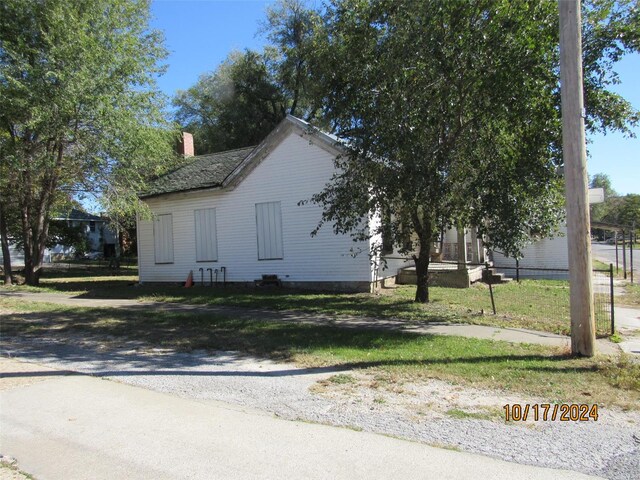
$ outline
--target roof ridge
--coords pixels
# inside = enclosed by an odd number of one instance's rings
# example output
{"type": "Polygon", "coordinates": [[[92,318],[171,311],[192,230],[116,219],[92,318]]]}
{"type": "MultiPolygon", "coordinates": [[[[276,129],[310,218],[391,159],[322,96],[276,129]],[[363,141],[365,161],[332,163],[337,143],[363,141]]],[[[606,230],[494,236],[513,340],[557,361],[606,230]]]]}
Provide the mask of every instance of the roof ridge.
{"type": "Polygon", "coordinates": [[[251,145],[253,146],[241,147],[233,149],[220,151],[211,153],[196,155],[192,158],[197,159],[198,157],[202,157],[214,155],[229,153],[242,150],[249,149],[255,149],[257,145],[251,145]]]}

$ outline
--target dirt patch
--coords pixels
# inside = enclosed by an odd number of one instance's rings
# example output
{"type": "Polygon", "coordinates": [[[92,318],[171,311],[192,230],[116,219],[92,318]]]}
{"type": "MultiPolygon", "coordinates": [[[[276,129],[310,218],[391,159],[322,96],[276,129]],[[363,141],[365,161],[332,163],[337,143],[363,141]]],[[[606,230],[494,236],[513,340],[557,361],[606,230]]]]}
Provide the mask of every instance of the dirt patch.
{"type": "Polygon", "coordinates": [[[391,376],[354,372],[350,372],[349,381],[340,381],[339,375],[320,381],[311,388],[312,392],[338,403],[344,404],[355,403],[373,410],[399,413],[406,418],[418,422],[451,417],[484,419],[504,422],[504,405],[519,403],[540,403],[538,399],[520,397],[502,392],[465,387],[434,379],[413,383],[395,381],[391,376]]]}

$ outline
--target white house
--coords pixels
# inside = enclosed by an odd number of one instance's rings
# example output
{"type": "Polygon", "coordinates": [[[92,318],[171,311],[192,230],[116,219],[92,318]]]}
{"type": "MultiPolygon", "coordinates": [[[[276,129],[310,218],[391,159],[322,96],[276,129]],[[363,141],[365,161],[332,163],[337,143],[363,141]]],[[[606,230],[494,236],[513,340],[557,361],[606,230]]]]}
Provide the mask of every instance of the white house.
{"type": "MultiPolygon", "coordinates": [[[[51,218],[51,222],[65,222],[70,225],[75,227],[79,227],[87,240],[88,247],[91,252],[98,252],[102,255],[109,257],[115,254],[116,235],[109,223],[109,219],[105,217],[93,215],[74,208],[70,210],[51,218]]],[[[56,244],[53,247],[45,249],[43,260],[46,263],[67,258],[73,258],[76,253],[75,248],[71,245],[56,244]]],[[[16,246],[15,242],[10,241],[9,246],[9,251],[13,269],[24,267],[24,251],[16,246]]],[[[4,259],[0,250],[0,265],[4,259]]]]}
{"type": "MultiPolygon", "coordinates": [[[[521,278],[556,279],[568,279],[568,250],[566,232],[566,226],[562,224],[557,235],[550,238],[537,239],[523,249],[522,255],[517,264],[520,269],[518,273],[521,278]]],[[[493,251],[493,264],[496,269],[510,277],[515,277],[516,259],[506,256],[501,252],[493,251]]]]}
{"type": "MultiPolygon", "coordinates": [[[[286,286],[348,291],[370,291],[373,285],[384,276],[395,276],[399,267],[408,263],[400,260],[389,262],[387,270],[372,267],[369,255],[370,242],[354,242],[349,235],[335,235],[330,225],[321,228],[315,237],[310,236],[321,218],[321,207],[310,203],[298,204],[324,189],[335,171],[334,160],[341,150],[335,138],[316,129],[299,119],[289,116],[258,146],[194,157],[190,163],[158,179],[142,197],[152,211],[152,219],[138,219],[138,250],[140,282],[184,282],[192,271],[197,284],[203,276],[207,283],[215,271],[220,281],[222,274],[226,282],[253,283],[266,275],[286,286]]],[[[193,155],[192,143],[186,136],[184,156],[193,155]]]]}
{"type": "MultiPolygon", "coordinates": [[[[115,249],[117,240],[116,235],[107,217],[93,215],[74,208],[66,212],[51,219],[52,221],[65,222],[71,226],[80,228],[87,240],[87,245],[90,252],[96,252],[107,257],[115,255],[115,249]]],[[[73,246],[57,244],[48,251],[53,258],[67,258],[71,257],[76,253],[73,246]]]]}
{"type": "MultiPolygon", "coordinates": [[[[562,224],[556,236],[549,238],[537,239],[523,249],[523,257],[518,261],[518,265],[522,270],[519,275],[524,278],[530,277],[537,278],[560,279],[568,279],[569,259],[569,250],[566,224],[562,224]],[[527,270],[527,267],[533,267],[541,270],[527,270]]],[[[516,265],[516,260],[505,256],[499,252],[494,252],[493,257],[494,266],[508,275],[513,275],[513,269],[516,265]]],[[[605,193],[603,188],[590,188],[588,192],[589,204],[596,204],[605,202],[605,193]]]]}

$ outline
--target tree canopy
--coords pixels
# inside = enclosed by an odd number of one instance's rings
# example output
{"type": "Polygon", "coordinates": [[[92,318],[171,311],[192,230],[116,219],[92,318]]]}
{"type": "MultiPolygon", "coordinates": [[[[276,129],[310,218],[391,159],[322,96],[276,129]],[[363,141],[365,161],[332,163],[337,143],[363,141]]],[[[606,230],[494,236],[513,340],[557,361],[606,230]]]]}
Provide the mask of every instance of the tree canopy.
{"type": "MultiPolygon", "coordinates": [[[[328,187],[312,199],[324,207],[323,222],[333,225],[335,231],[362,239],[385,233],[405,252],[413,251],[418,278],[417,301],[428,301],[428,269],[430,248],[441,228],[476,226],[489,245],[517,258],[532,235],[546,236],[553,232],[562,213],[562,197],[558,62],[558,15],[556,3],[533,0],[477,0],[462,3],[439,0],[334,0],[327,9],[323,29],[317,36],[312,72],[323,93],[322,111],[350,152],[337,161],[338,172],[328,187]],[[386,221],[364,225],[359,219],[378,213],[386,221]]],[[[606,1],[586,5],[585,35],[588,46],[585,67],[590,69],[588,98],[597,98],[588,108],[589,127],[625,129],[638,118],[628,103],[605,88],[616,80],[606,69],[625,51],[637,49],[637,13],[633,9],[621,10],[606,1]],[[627,36],[620,42],[621,31],[627,36]]]]}
{"type": "Polygon", "coordinates": [[[196,153],[201,154],[254,145],[260,142],[288,113],[311,120],[318,110],[314,105],[315,94],[309,70],[309,60],[312,54],[314,30],[319,21],[319,14],[306,6],[304,0],[279,0],[267,9],[266,19],[259,30],[270,42],[262,53],[249,50],[242,52],[232,52],[214,71],[201,75],[197,83],[185,91],[179,91],[172,102],[176,108],[176,120],[186,130],[194,134],[196,153]]]}
{"type": "Polygon", "coordinates": [[[165,55],[162,35],[148,27],[149,5],[148,0],[90,0],[79,2],[60,0],[5,0],[0,6],[0,158],[3,175],[0,202],[9,214],[17,212],[25,253],[25,276],[28,283],[36,285],[48,232],[50,212],[57,199],[84,191],[97,192],[104,207],[113,213],[130,212],[137,201],[136,192],[142,188],[146,178],[165,169],[172,158],[171,147],[174,139],[164,119],[162,98],[155,88],[154,78],[164,70],[159,62],[165,55]]]}
{"type": "Polygon", "coordinates": [[[611,181],[608,175],[601,173],[597,173],[592,176],[590,180],[590,188],[603,188],[605,195],[605,202],[591,205],[591,222],[600,222],[627,227],[633,227],[640,228],[640,195],[636,194],[630,194],[623,196],[618,195],[613,188],[611,181]]]}
{"type": "Polygon", "coordinates": [[[287,115],[287,99],[283,91],[275,82],[267,67],[264,55],[251,51],[232,52],[222,64],[213,72],[201,75],[197,83],[185,91],[178,92],[173,101],[176,111],[176,119],[182,127],[193,134],[197,154],[209,153],[254,145],[260,142],[287,115]]]}

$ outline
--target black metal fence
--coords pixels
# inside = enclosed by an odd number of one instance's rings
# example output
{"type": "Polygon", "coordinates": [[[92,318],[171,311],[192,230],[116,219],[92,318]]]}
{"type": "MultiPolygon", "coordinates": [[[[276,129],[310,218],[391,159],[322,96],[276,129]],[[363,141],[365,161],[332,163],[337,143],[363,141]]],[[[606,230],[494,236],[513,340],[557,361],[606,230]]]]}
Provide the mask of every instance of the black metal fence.
{"type": "MultiPolygon", "coordinates": [[[[565,268],[545,268],[523,267],[518,264],[514,266],[491,266],[486,264],[484,280],[488,284],[494,314],[501,314],[501,309],[511,311],[517,311],[527,316],[532,316],[543,321],[547,318],[556,322],[566,323],[568,329],[570,325],[569,285],[569,270],[565,268]],[[526,288],[517,291],[520,295],[515,296],[512,290],[506,296],[506,289],[501,285],[514,281],[518,284],[526,284],[526,288]]],[[[607,336],[613,334],[615,325],[614,304],[614,283],[613,264],[607,270],[593,269],[594,312],[596,327],[597,336],[607,336]]]]}

